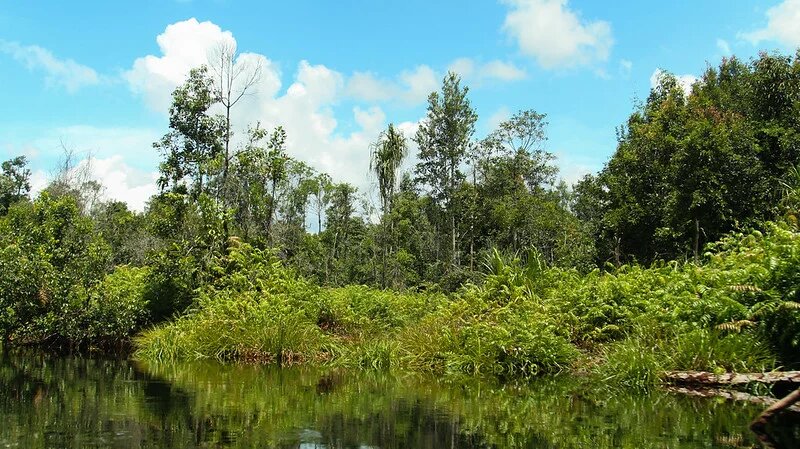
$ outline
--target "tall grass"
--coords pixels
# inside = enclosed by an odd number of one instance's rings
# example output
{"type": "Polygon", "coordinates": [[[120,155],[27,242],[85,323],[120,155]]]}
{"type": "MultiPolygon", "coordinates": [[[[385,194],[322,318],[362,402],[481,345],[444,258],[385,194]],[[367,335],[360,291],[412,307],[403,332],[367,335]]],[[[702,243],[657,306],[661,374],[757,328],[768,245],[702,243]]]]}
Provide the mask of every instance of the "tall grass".
{"type": "Polygon", "coordinates": [[[488,273],[478,285],[468,285],[449,297],[438,294],[378,290],[362,286],[327,289],[318,288],[283,266],[272,253],[239,244],[218,264],[216,281],[197,292],[196,305],[189,314],[144,332],[137,340],[138,357],[151,360],[180,359],[212,359],[286,363],[311,362],[375,369],[398,369],[506,377],[528,377],[589,367],[600,378],[638,389],[656,384],[665,370],[758,371],[771,369],[788,360],[780,355],[789,353],[800,337],[798,311],[791,306],[800,284],[800,235],[788,226],[774,225],[769,232],[733,236],[711,248],[703,263],[660,263],[651,267],[625,266],[611,272],[594,271],[584,276],[573,270],[547,268],[532,254],[523,260],[494,254],[487,263],[488,273]]]}

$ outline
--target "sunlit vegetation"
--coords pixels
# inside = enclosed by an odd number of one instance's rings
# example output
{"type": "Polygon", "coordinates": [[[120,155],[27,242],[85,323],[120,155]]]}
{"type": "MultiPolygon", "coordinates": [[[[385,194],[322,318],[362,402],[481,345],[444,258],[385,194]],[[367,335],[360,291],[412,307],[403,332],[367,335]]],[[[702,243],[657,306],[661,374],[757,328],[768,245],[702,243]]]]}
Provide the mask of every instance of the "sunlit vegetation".
{"type": "Polygon", "coordinates": [[[230,119],[211,113],[217,106],[235,107],[204,67],[197,68],[173,94],[169,130],[154,146],[162,154],[160,190],[143,213],[131,212],[124,203],[101,201],[97,183],[87,179],[68,158],[56,179],[34,198],[30,198],[30,174],[23,156],[3,163],[0,178],[0,328],[5,346],[37,345],[55,348],[105,349],[133,340],[137,358],[150,361],[212,360],[390,369],[513,379],[565,372],[586,373],[609,382],[643,389],[657,383],[665,370],[758,371],[797,365],[800,352],[800,235],[797,212],[800,207],[800,57],[766,54],[746,63],[732,57],[709,69],[687,95],[674,78],[666,74],[620,130],[618,148],[603,170],[570,187],[562,181],[546,147],[546,116],[533,110],[521,110],[480,140],[473,134],[478,114],[469,103],[469,90],[452,72],[430,97],[426,117],[413,137],[419,163],[409,172],[400,172],[410,141],[392,124],[365,153],[378,184],[379,211],[352,185],[336,182],[336,173],[322,174],[288,154],[284,129],[265,130],[258,123],[233,140],[230,119]]]}

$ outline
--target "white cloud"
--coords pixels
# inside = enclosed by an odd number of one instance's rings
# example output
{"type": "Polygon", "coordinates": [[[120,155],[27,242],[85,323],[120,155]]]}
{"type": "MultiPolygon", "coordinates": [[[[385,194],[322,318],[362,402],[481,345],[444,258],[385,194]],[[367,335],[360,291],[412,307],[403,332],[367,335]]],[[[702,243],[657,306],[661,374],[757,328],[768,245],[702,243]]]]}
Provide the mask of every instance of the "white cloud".
{"type": "Polygon", "coordinates": [[[582,19],[579,14],[569,8],[567,0],[504,0],[511,8],[506,17],[503,27],[504,31],[516,40],[522,52],[532,57],[543,67],[548,69],[586,65],[607,60],[613,43],[611,26],[608,22],[600,20],[588,21],[582,19]]]}
{"type": "MultiPolygon", "coordinates": [[[[346,94],[352,98],[362,101],[371,102],[380,102],[397,101],[403,104],[414,106],[425,102],[430,93],[439,89],[442,75],[426,65],[420,65],[411,70],[402,71],[395,79],[380,78],[371,72],[356,72],[348,79],[346,87],[346,94]]],[[[492,80],[507,82],[523,79],[527,76],[526,72],[512,63],[496,60],[483,64],[478,63],[470,58],[458,58],[449,65],[447,70],[458,73],[465,82],[476,85],[492,80]]]]}
{"type": "Polygon", "coordinates": [[[767,19],[767,23],[766,27],[747,33],[740,34],[740,37],[756,44],[766,40],[779,42],[788,47],[793,47],[800,46],[800,0],[785,0],[781,3],[768,9],[766,13],[767,19]]]}
{"type": "MultiPolygon", "coordinates": [[[[178,86],[183,83],[189,71],[203,64],[208,64],[209,52],[221,45],[236,46],[236,42],[231,32],[223,30],[211,21],[199,22],[194,18],[168,25],[163,33],[156,38],[162,56],[149,55],[135,59],[132,68],[122,75],[133,92],[143,96],[150,107],[156,111],[166,113],[171,103],[171,93],[178,86]]],[[[279,69],[274,63],[261,55],[250,53],[240,53],[236,61],[237,65],[261,66],[260,83],[253,89],[264,95],[268,96],[276,94],[281,85],[279,69]]]]}
{"type": "Polygon", "coordinates": [[[717,47],[724,56],[731,55],[731,49],[729,44],[726,40],[719,38],[716,41],[716,43],[717,47]]]}
{"type": "MultiPolygon", "coordinates": [[[[688,97],[691,92],[693,84],[698,81],[698,77],[691,74],[684,74],[682,75],[673,75],[676,79],[683,90],[686,97],[688,97]]],[[[650,83],[651,89],[658,86],[662,76],[663,76],[667,73],[661,69],[656,69],[651,75],[650,79],[650,83]]]]}
{"type": "Polygon", "coordinates": [[[508,81],[515,81],[523,79],[527,76],[526,72],[512,63],[498,60],[493,60],[487,63],[483,64],[478,63],[470,58],[458,58],[449,65],[448,70],[459,74],[467,82],[479,84],[489,80],[508,81]]]}
{"type": "Polygon", "coordinates": [[[92,68],[78,63],[71,59],[59,59],[48,50],[35,45],[23,45],[19,43],[0,40],[0,52],[7,54],[26,66],[30,70],[43,70],[46,74],[46,84],[62,87],[72,94],[83,87],[99,84],[101,79],[97,72],[92,68]]]}
{"type": "Polygon", "coordinates": [[[126,201],[132,209],[141,211],[149,197],[156,192],[156,182],[158,175],[156,168],[159,156],[151,144],[160,137],[158,131],[145,128],[130,128],[118,127],[104,128],[82,125],[35,131],[41,137],[15,145],[10,144],[9,153],[29,155],[32,172],[32,192],[36,194],[48,185],[64,154],[65,149],[73,152],[74,162],[77,168],[89,167],[89,177],[100,182],[104,188],[105,198],[126,201]]]}
{"type": "Polygon", "coordinates": [[[493,60],[486,64],[482,67],[482,73],[484,77],[505,81],[512,81],[524,79],[527,75],[525,71],[515,66],[514,64],[497,60],[493,60]]]}
{"type": "Polygon", "coordinates": [[[405,71],[401,73],[400,78],[402,85],[407,88],[403,95],[404,101],[410,104],[417,104],[426,100],[431,92],[438,90],[440,83],[440,78],[433,69],[426,65],[421,65],[410,71],[405,71]]]}
{"type": "Polygon", "coordinates": [[[582,179],[585,175],[597,172],[601,167],[597,166],[596,162],[586,157],[582,157],[566,151],[555,151],[556,164],[559,168],[559,172],[558,177],[566,182],[570,186],[572,186],[582,179]]]}
{"type": "MultiPolygon", "coordinates": [[[[120,200],[126,202],[130,209],[140,212],[144,211],[147,202],[157,191],[158,172],[151,172],[135,169],[127,164],[122,155],[116,155],[108,158],[93,158],[89,157],[77,160],[72,170],[75,173],[82,172],[86,174],[86,179],[97,181],[101,184],[101,200],[120,200]]],[[[31,175],[31,194],[34,196],[46,188],[54,176],[41,169],[33,171],[31,175]]]]}
{"type": "Polygon", "coordinates": [[[407,70],[400,73],[395,80],[380,78],[370,72],[356,72],[349,78],[346,88],[346,92],[350,97],[361,101],[372,102],[398,101],[406,105],[417,105],[425,101],[428,95],[439,87],[439,75],[427,65],[421,65],[411,70],[407,70]]]}
{"type": "MultiPolygon", "coordinates": [[[[337,180],[347,181],[363,188],[368,166],[369,145],[384,127],[386,116],[379,107],[353,108],[351,117],[357,129],[351,132],[342,132],[332,108],[347,94],[376,102],[387,97],[384,82],[367,73],[354,76],[347,84],[342,74],[325,66],[301,60],[287,88],[282,92],[281,72],[278,67],[265,56],[253,53],[239,55],[236,64],[261,64],[261,76],[259,84],[232,111],[235,134],[240,140],[247,125],[259,122],[268,129],[281,125],[287,130],[287,149],[291,155],[310,164],[319,170],[329,173],[337,180]]],[[[125,76],[132,90],[140,95],[152,107],[166,114],[171,100],[171,92],[184,81],[190,69],[207,62],[209,52],[221,42],[237,45],[233,34],[212,23],[188,19],[168,26],[157,39],[161,54],[139,57],[125,76]]],[[[412,71],[402,73],[392,87],[391,93],[409,101],[421,95],[423,99],[438,86],[438,80],[433,70],[424,65],[412,71]]]]}
{"type": "Polygon", "coordinates": [[[358,99],[369,102],[386,101],[396,97],[398,93],[397,88],[391,81],[378,79],[375,75],[369,72],[355,72],[349,79],[347,85],[347,93],[351,96],[358,99]]]}
{"type": "Polygon", "coordinates": [[[150,172],[134,169],[128,165],[122,155],[117,155],[104,159],[85,159],[79,162],[78,168],[88,166],[89,177],[100,182],[103,187],[103,196],[107,199],[121,200],[126,202],[129,208],[136,211],[143,211],[147,202],[157,191],[156,183],[159,176],[157,172],[150,172]]]}

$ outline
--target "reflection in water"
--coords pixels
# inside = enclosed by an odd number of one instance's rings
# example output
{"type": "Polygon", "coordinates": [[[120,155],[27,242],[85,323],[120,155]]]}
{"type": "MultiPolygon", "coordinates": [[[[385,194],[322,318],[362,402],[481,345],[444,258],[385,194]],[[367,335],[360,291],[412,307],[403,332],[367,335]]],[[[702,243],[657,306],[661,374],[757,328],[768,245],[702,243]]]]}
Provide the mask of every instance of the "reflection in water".
{"type": "MultiPolygon", "coordinates": [[[[568,380],[545,380],[526,386],[471,381],[453,384],[417,376],[393,376],[379,373],[202,364],[145,366],[126,361],[78,358],[57,358],[39,354],[5,355],[0,362],[0,447],[37,448],[397,448],[740,448],[761,447],[746,425],[761,409],[747,405],[655,393],[648,395],[621,394],[608,391],[589,391],[568,380]]],[[[794,448],[798,440],[796,425],[774,428],[777,438],[794,448]]]]}

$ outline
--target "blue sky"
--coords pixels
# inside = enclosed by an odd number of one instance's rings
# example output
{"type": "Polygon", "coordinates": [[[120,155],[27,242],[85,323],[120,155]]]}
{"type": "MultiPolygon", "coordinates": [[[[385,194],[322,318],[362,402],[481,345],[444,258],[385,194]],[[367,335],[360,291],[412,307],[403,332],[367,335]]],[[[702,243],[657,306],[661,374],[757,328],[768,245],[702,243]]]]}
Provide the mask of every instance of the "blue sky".
{"type": "Polygon", "coordinates": [[[22,153],[29,157],[37,186],[43,186],[66,146],[82,158],[92,156],[92,172],[105,184],[107,196],[127,200],[139,210],[153,189],[159,157],[150,144],[166,131],[170,93],[193,65],[201,64],[211,48],[221,41],[236,42],[243,64],[262,66],[257,92],[237,108],[234,118],[240,130],[256,120],[269,127],[282,125],[288,130],[290,153],[339,179],[369,189],[367,170],[368,145],[390,121],[400,125],[409,138],[424,115],[426,94],[436,89],[447,70],[457,70],[470,88],[470,98],[480,117],[476,137],[486,134],[496,123],[517,110],[531,108],[548,115],[549,150],[558,156],[563,177],[569,181],[601,168],[615,148],[615,130],[633,110],[636,99],[645,99],[658,68],[680,75],[687,85],[710,64],[716,65],[723,56],[734,54],[747,60],[761,50],[791,52],[800,45],[800,0],[737,1],[609,2],[578,0],[370,1],[366,0],[254,2],[223,0],[111,2],[14,1],[0,0],[0,85],[4,88],[0,107],[0,157],[4,160],[22,153]]]}

